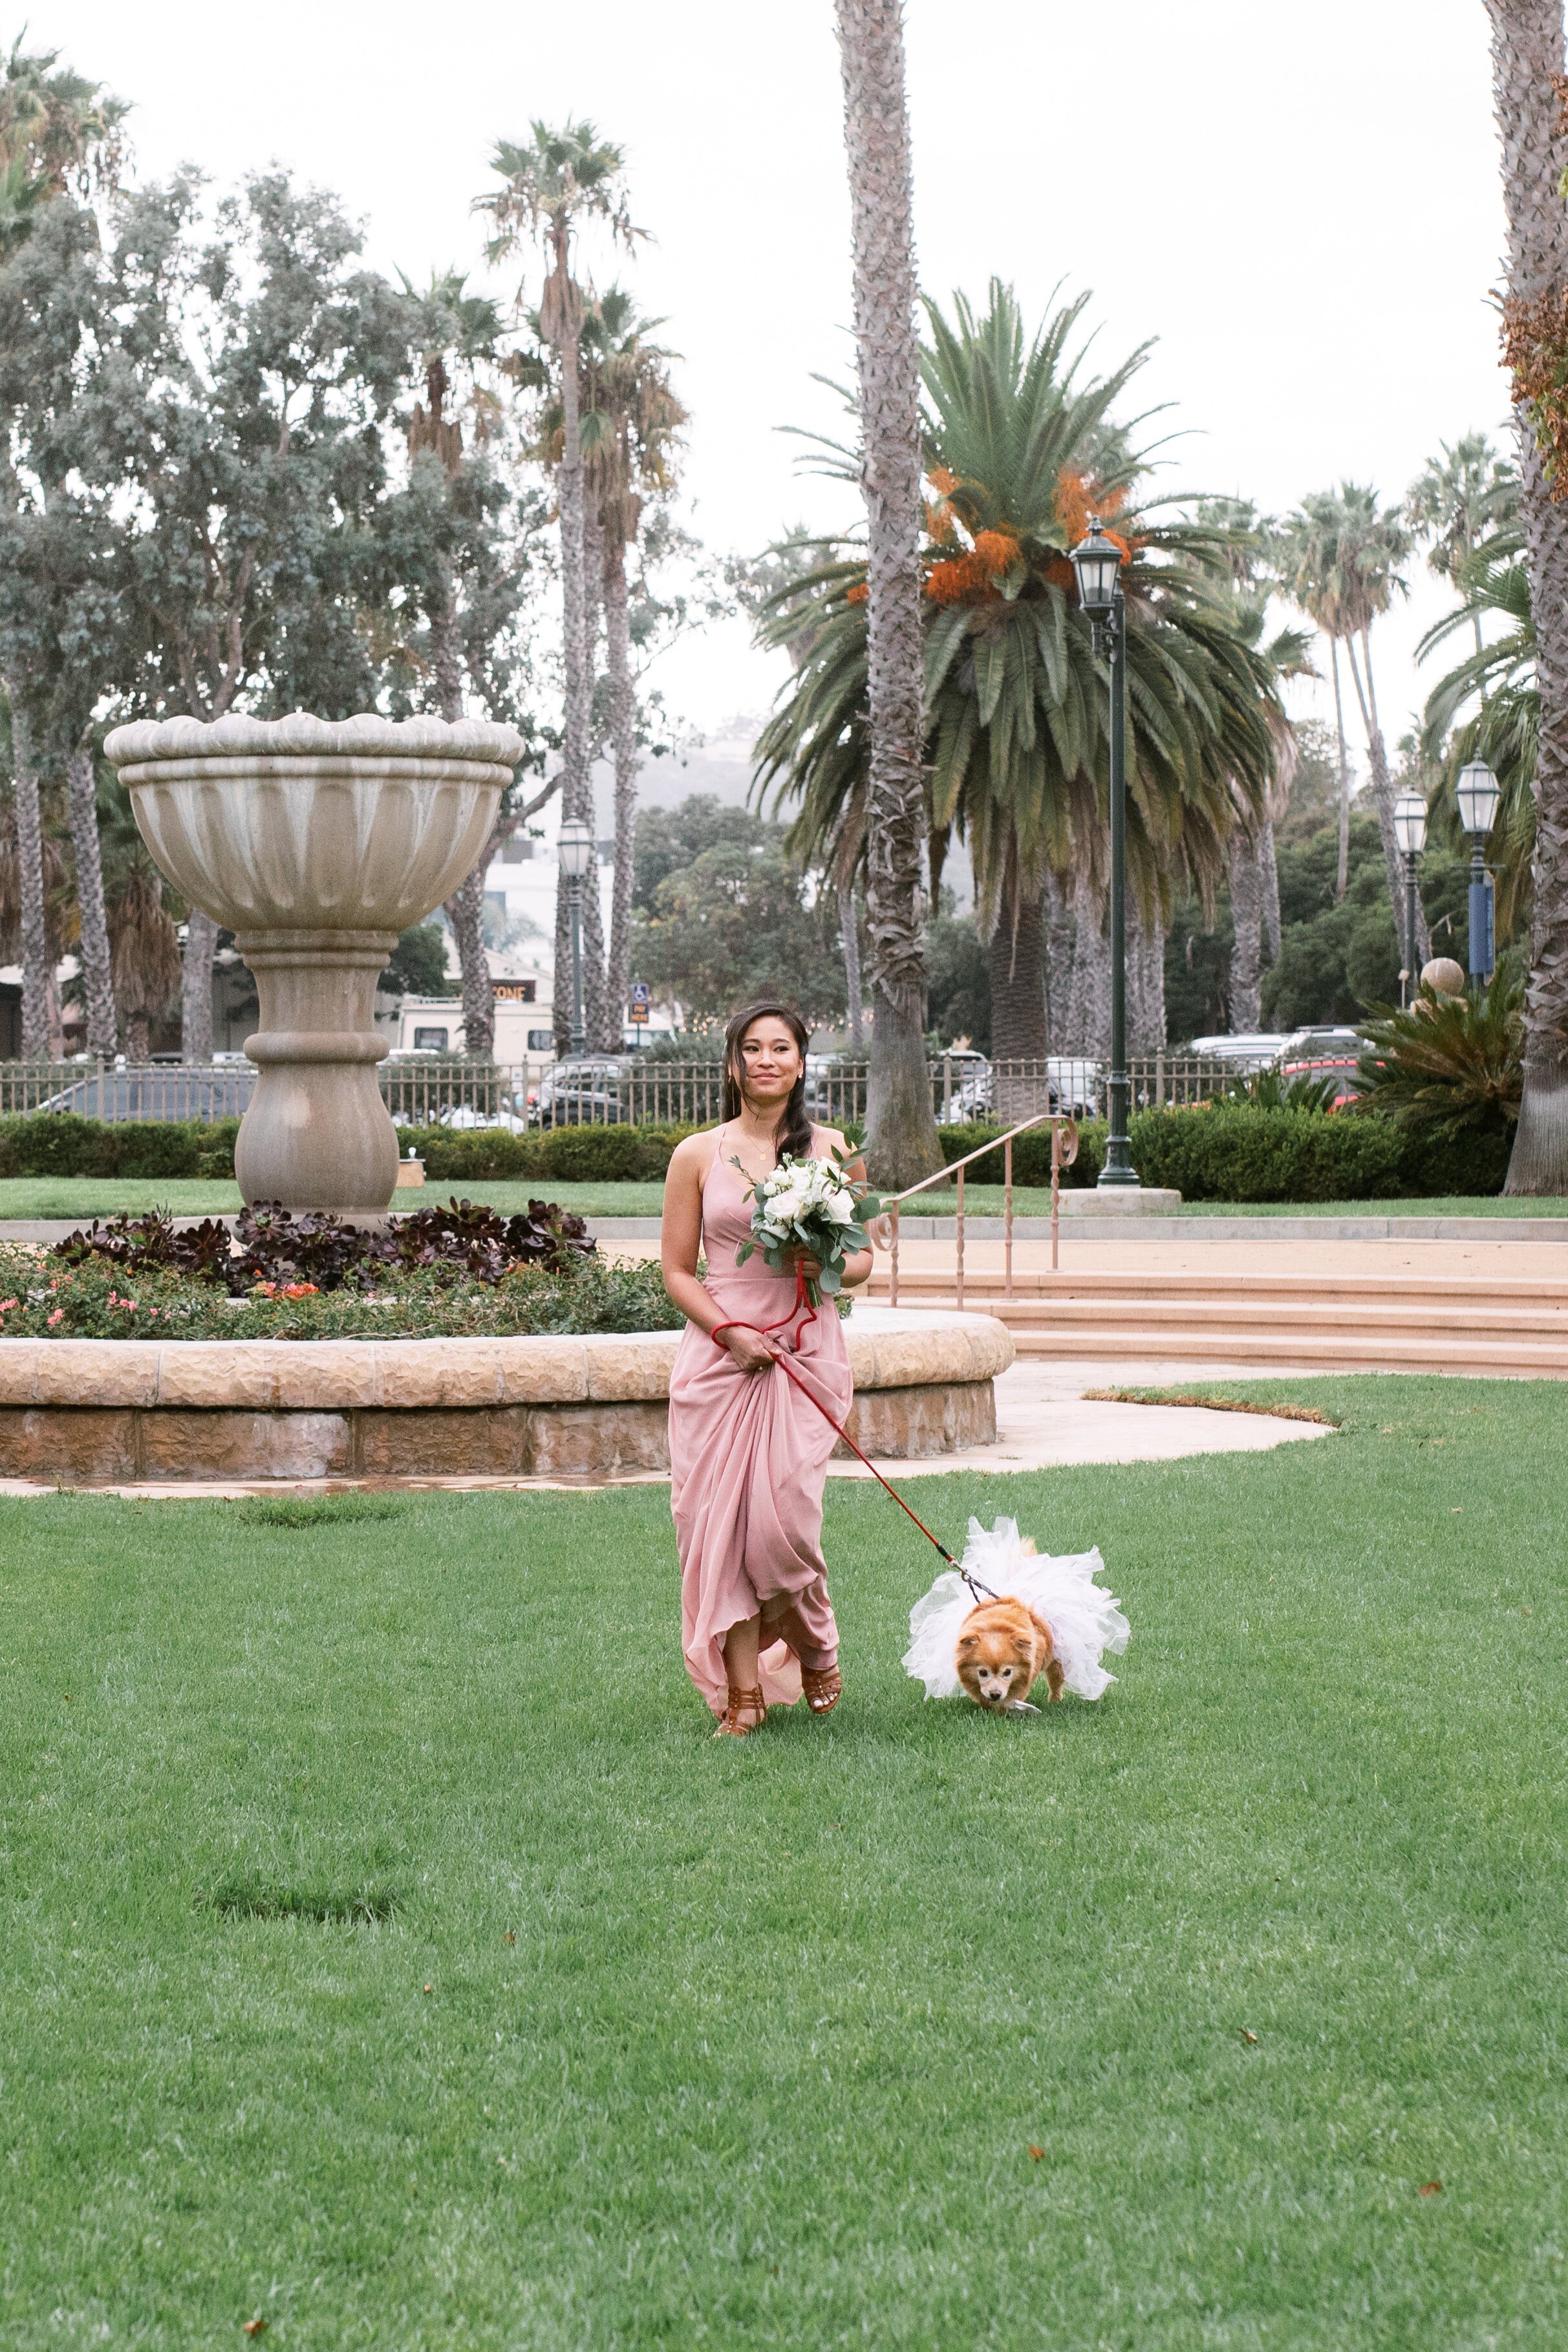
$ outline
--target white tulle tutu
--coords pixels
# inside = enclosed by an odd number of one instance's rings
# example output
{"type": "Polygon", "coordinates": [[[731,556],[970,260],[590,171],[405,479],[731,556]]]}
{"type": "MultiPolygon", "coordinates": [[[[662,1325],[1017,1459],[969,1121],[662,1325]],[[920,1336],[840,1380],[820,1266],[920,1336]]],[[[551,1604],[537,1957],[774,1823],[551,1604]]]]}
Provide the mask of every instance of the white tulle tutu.
{"type": "MultiPolygon", "coordinates": [[[[998,1597],[1020,1599],[1050,1626],[1067,1688],[1087,1700],[1096,1700],[1114,1678],[1101,1663],[1105,1653],[1120,1654],[1125,1649],[1131,1629],[1115,1599],[1094,1583],[1104,1564],[1097,1549],[1082,1555],[1051,1557],[1027,1548],[1013,1519],[1000,1517],[988,1532],[972,1517],[962,1566],[998,1597]]],[[[956,1570],[945,1570],[910,1612],[910,1645],[902,1661],[909,1675],[924,1683],[928,1698],[964,1696],[954,1664],[959,1627],[977,1600],[956,1570]]]]}

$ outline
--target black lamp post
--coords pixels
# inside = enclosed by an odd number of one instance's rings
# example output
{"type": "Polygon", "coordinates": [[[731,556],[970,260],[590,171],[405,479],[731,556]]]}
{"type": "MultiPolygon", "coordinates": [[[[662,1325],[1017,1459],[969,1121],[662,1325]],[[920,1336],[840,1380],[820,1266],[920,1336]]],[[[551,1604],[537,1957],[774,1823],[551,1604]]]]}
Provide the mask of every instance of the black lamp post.
{"type": "Polygon", "coordinates": [[[1405,968],[1401,974],[1402,1004],[1408,1004],[1416,992],[1418,977],[1416,961],[1417,901],[1416,860],[1424,845],[1427,814],[1425,798],[1417,793],[1400,793],[1394,805],[1393,819],[1396,842],[1405,860],[1406,877],[1405,968]]]}
{"type": "Polygon", "coordinates": [[[1495,964],[1493,887],[1484,862],[1485,845],[1497,818],[1501,792],[1493,772],[1479,761],[1461,769],[1457,786],[1457,797],[1462,824],[1472,839],[1469,901],[1469,968],[1472,984],[1490,982],[1495,964]]]}
{"type": "Polygon", "coordinates": [[[1110,895],[1111,1001],[1111,1052],[1106,1159],[1098,1181],[1102,1188],[1137,1187],[1138,1177],[1131,1163],[1128,1133],[1130,1084],[1126,1063],[1124,895],[1125,882],[1125,782],[1124,702],[1125,607],[1118,579],[1123,552],[1092,517],[1090,535],[1071,551],[1082,606],[1092,621],[1095,655],[1108,659],[1110,688],[1109,780],[1111,845],[1110,895]]]}
{"type": "Polygon", "coordinates": [[[581,937],[581,909],[582,882],[594,854],[594,838],[590,825],[580,820],[566,820],[560,824],[558,835],[558,856],[561,873],[568,882],[572,956],[572,1008],[570,1041],[572,1054],[581,1054],[585,1042],[582,978],[581,937]]]}

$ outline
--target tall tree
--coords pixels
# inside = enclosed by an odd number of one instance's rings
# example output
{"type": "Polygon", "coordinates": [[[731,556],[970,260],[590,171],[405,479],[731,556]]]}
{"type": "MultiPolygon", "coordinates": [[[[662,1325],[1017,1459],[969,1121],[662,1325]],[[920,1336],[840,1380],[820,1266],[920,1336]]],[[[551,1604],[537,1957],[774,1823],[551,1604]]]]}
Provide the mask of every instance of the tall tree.
{"type": "Polygon", "coordinates": [[[1459,769],[1475,760],[1491,768],[1502,790],[1490,850],[1498,870],[1497,921],[1500,937],[1507,939],[1529,912],[1530,871],[1535,839],[1535,800],[1540,712],[1535,631],[1521,524],[1516,521],[1488,539],[1462,568],[1456,581],[1464,601],[1424,635],[1416,650],[1421,661],[1457,633],[1469,627],[1480,641],[1477,651],[1462,659],[1435,684],[1425,707],[1421,757],[1442,779],[1428,816],[1434,830],[1464,846],[1453,789],[1459,769]],[[1480,635],[1483,619],[1500,630],[1488,641],[1480,635]]]}
{"type": "Polygon", "coordinates": [[[67,769],[83,917],[80,947],[87,985],[89,1045],[112,1054],[115,1034],[89,749],[82,740],[104,679],[89,668],[102,635],[102,613],[82,574],[100,569],[107,517],[81,495],[66,426],[76,388],[83,338],[97,306],[97,222],[85,199],[114,185],[125,104],[58,63],[58,52],[26,53],[19,36],[7,56],[0,89],[0,525],[5,612],[0,617],[0,662],[14,712],[16,846],[22,916],[24,1052],[47,1051],[51,977],[46,956],[38,759],[57,759],[67,769]],[[47,253],[31,249],[37,231],[47,225],[47,253]]]}
{"type": "Polygon", "coordinates": [[[1539,725],[1531,975],[1526,1002],[1523,1093],[1506,1190],[1514,1195],[1568,1192],[1568,477],[1562,468],[1561,387],[1568,374],[1568,215],[1560,190],[1568,163],[1568,133],[1559,103],[1565,62],[1563,0],[1485,0],[1491,24],[1494,101],[1500,140],[1509,250],[1503,332],[1518,406],[1521,515],[1535,634],[1539,725]]]}
{"type": "MultiPolygon", "coordinates": [[[[502,184],[475,200],[496,224],[488,253],[493,261],[514,255],[526,236],[541,241],[549,261],[538,312],[541,332],[555,352],[562,419],[560,457],[555,471],[561,551],[564,690],[561,816],[594,825],[591,769],[592,676],[589,647],[579,349],[584,316],[583,294],[573,274],[573,245],[589,221],[598,221],[628,247],[639,234],[630,221],[622,149],[600,139],[591,121],[569,122],[558,131],[535,120],[528,143],[499,142],[491,163],[502,184]]],[[[610,1040],[595,862],[585,882],[586,1010],[591,1041],[601,1047],[619,1043],[619,1014],[610,1040]]],[[[570,887],[563,877],[557,893],[556,970],[564,973],[570,959],[570,887]]],[[[557,1048],[563,1053],[570,1041],[570,992],[556,988],[557,1048]]]]}
{"type": "MultiPolygon", "coordinates": [[[[1078,898],[1078,944],[1086,972],[1099,943],[1106,881],[1109,698],[1069,558],[1092,509],[1112,518],[1124,545],[1129,690],[1129,865],[1151,933],[1175,880],[1208,889],[1220,874],[1240,790],[1249,807],[1260,796],[1274,752],[1275,674],[1249,621],[1240,627],[1222,570],[1224,533],[1132,510],[1128,494],[1145,466],[1109,415],[1142,354],[1103,379],[1082,381],[1065,353],[1084,303],[1068,305],[1030,339],[1011,290],[996,282],[983,315],[958,297],[951,320],[930,305],[931,338],[923,353],[925,475],[933,488],[919,561],[925,685],[925,735],[933,848],[956,829],[975,868],[978,926],[990,943],[992,1050],[1000,1058],[1038,1059],[1046,1053],[1043,903],[1051,874],[1078,898]]],[[[805,645],[800,667],[758,746],[759,775],[801,795],[794,846],[815,857],[861,823],[868,773],[866,565],[855,551],[777,590],[767,639],[805,645]]]]}
{"type": "MultiPolygon", "coordinates": [[[[329,719],[374,707],[379,679],[366,616],[377,600],[379,568],[371,526],[387,476],[380,433],[406,382],[412,328],[407,302],[382,278],[357,266],[362,240],[329,194],[296,191],[283,173],[255,174],[206,221],[193,173],[136,193],[119,208],[104,299],[114,333],[100,345],[82,394],[81,470],[105,494],[125,502],[134,525],[122,544],[117,614],[130,640],[124,698],[135,712],[215,719],[235,707],[276,713],[304,707],[329,719]]],[[[188,1061],[211,1058],[211,971],[218,928],[200,908],[188,915],[182,992],[183,1050],[188,1061]]]]}
{"type": "Polygon", "coordinates": [[[922,773],[924,636],[921,615],[919,359],[916,331],[911,145],[905,101],[902,0],[834,0],[843,85],[851,204],[862,480],[867,512],[865,663],[868,735],[865,883],[873,1013],[868,1096],[868,1158],[879,1181],[906,1186],[941,1165],[923,1036],[925,986],[921,856],[926,817],[922,773]]]}
{"type": "MultiPolygon", "coordinates": [[[[1395,790],[1378,712],[1371,648],[1372,625],[1407,588],[1400,568],[1412,550],[1410,532],[1396,514],[1381,509],[1375,490],[1346,481],[1334,492],[1312,494],[1284,524],[1279,543],[1287,593],[1329,634],[1335,658],[1343,645],[1362,719],[1396,928],[1404,935],[1405,873],[1394,827],[1395,790]]],[[[1424,912],[1416,902],[1416,961],[1423,963],[1430,954],[1430,939],[1424,912]]],[[[1342,809],[1342,845],[1347,818],[1347,803],[1342,809]]]]}
{"type": "Polygon", "coordinates": [[[688,416],[670,385],[670,353],[652,340],[660,320],[639,319],[629,294],[612,286],[594,306],[585,328],[586,389],[599,426],[587,457],[588,494],[601,530],[602,596],[611,740],[615,773],[614,877],[606,984],[608,1015],[617,1029],[625,1013],[631,982],[636,786],[640,763],[627,554],[637,544],[648,499],[667,498],[674,486],[675,445],[688,416]]]}
{"type": "MultiPolygon", "coordinates": [[[[465,440],[465,415],[473,438],[480,437],[490,421],[489,401],[475,373],[480,362],[495,357],[502,323],[496,303],[468,292],[463,275],[452,269],[434,274],[423,290],[404,278],[424,395],[414,403],[406,433],[411,474],[406,492],[384,509],[381,525],[410,588],[409,606],[424,619],[423,670],[438,714],[451,724],[462,719],[465,709],[462,616],[465,574],[478,568],[493,575],[497,568],[491,542],[507,499],[499,481],[465,440]]],[[[497,843],[494,830],[476,865],[444,903],[459,956],[465,1052],[489,1059],[494,1046],[494,991],[483,932],[485,879],[497,843]]],[[[509,806],[496,831],[513,822],[509,806]]]]}
{"type": "MultiPolygon", "coordinates": [[[[1475,433],[1462,436],[1452,446],[1440,442],[1438,457],[1429,460],[1406,496],[1406,520],[1414,538],[1426,546],[1428,567],[1437,576],[1456,583],[1485,541],[1499,529],[1511,523],[1518,512],[1519,479],[1516,468],[1499,456],[1486,434],[1475,433]]],[[[1470,614],[1478,655],[1483,650],[1480,614],[1470,614]]]]}

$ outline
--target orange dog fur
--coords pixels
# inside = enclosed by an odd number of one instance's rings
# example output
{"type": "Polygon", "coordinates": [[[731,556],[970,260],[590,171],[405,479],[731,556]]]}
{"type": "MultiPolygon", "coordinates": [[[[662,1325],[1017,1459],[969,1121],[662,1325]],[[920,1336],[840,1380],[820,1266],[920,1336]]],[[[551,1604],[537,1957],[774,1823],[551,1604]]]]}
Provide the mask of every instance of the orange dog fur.
{"type": "Polygon", "coordinates": [[[956,1650],[956,1670],[966,1692],[978,1705],[994,1713],[1024,1706],[1032,1684],[1043,1674],[1052,1703],[1061,1698],[1064,1678],[1050,1627],[1020,1600],[1004,1598],[979,1603],[962,1622],[956,1650]]]}

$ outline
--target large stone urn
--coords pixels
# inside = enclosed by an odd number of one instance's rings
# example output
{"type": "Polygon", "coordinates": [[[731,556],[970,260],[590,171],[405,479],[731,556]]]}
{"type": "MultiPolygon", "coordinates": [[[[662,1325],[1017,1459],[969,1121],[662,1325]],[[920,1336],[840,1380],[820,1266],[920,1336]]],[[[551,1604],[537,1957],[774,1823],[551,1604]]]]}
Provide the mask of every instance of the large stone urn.
{"type": "Polygon", "coordinates": [[[396,1184],[397,1140],[374,1074],[389,1047],[373,1027],[374,987],[401,930],[429,914],[469,873],[482,852],[524,744],[517,731],[500,725],[420,719],[395,723],[367,715],[332,723],[299,712],[276,722],[241,717],[138,723],[111,731],[105,749],[128,789],[137,824],[159,866],[183,896],[233,930],[259,990],[260,1028],[245,1045],[260,1075],[235,1147],[236,1175],[247,1202],[280,1201],[292,1209],[373,1215],[386,1210],[396,1184]]]}

